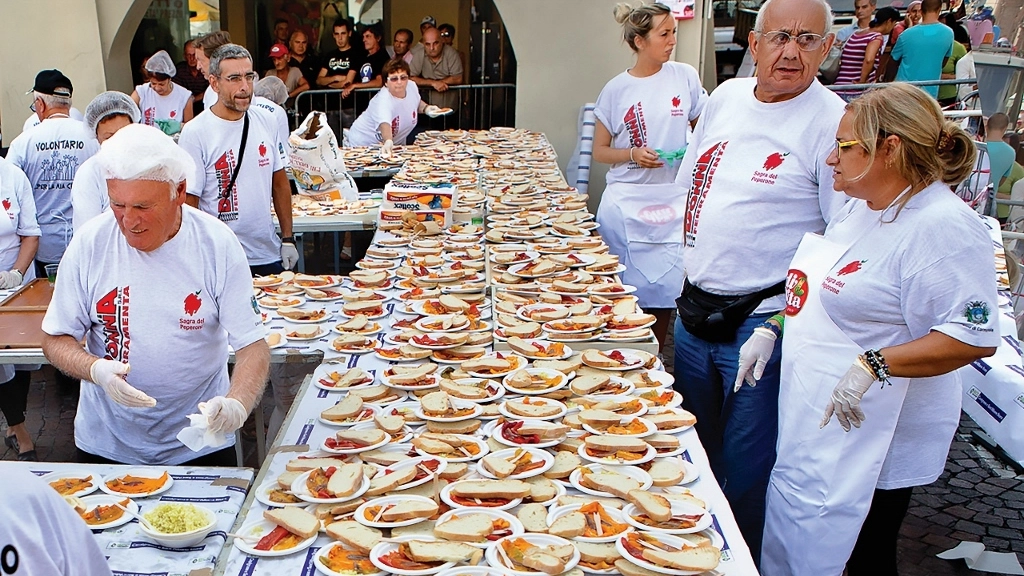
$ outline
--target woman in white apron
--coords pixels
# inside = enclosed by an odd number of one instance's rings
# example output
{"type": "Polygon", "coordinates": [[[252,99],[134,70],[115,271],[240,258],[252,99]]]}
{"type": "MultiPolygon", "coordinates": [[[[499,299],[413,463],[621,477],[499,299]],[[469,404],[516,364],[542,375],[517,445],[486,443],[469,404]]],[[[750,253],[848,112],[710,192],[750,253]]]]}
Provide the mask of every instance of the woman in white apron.
{"type": "Polygon", "coordinates": [[[148,83],[137,86],[131,97],[140,108],[142,115],[142,123],[159,128],[167,135],[174,135],[180,132],[183,124],[193,119],[193,96],[189,90],[173,82],[172,78],[176,73],[176,67],[166,51],[161,50],[147,60],[145,66],[149,79],[148,83]]]}
{"type": "MultiPolygon", "coordinates": [[[[849,575],[896,575],[896,537],[914,486],[931,483],[941,474],[959,417],[961,392],[955,369],[994,353],[999,340],[993,248],[981,220],[949,188],[969,175],[975,156],[973,142],[961,129],[944,120],[935,101],[918,88],[891,83],[851,101],[837,131],[837,144],[827,163],[834,168],[834,188],[854,199],[830,223],[823,237],[807,234],[795,255],[787,279],[779,416],[778,456],[769,485],[761,568],[764,576],[838,576],[846,569],[849,575]]],[[[740,352],[750,365],[758,337],[755,333],[740,352]]]]}
{"type": "MultiPolygon", "coordinates": [[[[22,171],[5,159],[0,159],[0,294],[4,295],[35,278],[35,268],[32,264],[38,247],[41,232],[36,220],[36,210],[30,182],[22,171]]],[[[14,366],[3,363],[0,367],[0,409],[9,425],[3,440],[6,446],[18,453],[18,460],[37,460],[33,442],[27,428],[24,424],[31,370],[37,370],[39,366],[14,366]]]]}
{"type": "Polygon", "coordinates": [[[682,226],[687,191],[673,184],[690,131],[708,99],[696,69],[686,64],[670,61],[676,42],[675,21],[669,8],[661,4],[647,4],[634,8],[620,3],[615,10],[616,20],[623,25],[623,38],[637,57],[636,65],[614,77],[602,90],[596,102],[595,114],[598,120],[594,136],[593,159],[611,165],[597,214],[600,230],[611,251],[627,268],[622,277],[624,283],[636,286],[640,306],[658,318],[653,330],[660,343],[664,343],[671,312],[683,285],[683,267],[681,262],[682,226]]]}

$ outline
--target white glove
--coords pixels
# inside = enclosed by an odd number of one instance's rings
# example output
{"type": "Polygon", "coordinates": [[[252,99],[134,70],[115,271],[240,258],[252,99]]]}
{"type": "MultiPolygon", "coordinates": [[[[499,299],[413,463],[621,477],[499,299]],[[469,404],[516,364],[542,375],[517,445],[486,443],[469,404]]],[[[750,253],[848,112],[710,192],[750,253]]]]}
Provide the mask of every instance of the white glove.
{"type": "Polygon", "coordinates": [[[199,403],[198,408],[208,415],[208,432],[225,434],[232,433],[242,427],[248,416],[248,412],[239,400],[222,396],[217,396],[204,403],[199,403]]]}
{"type": "Polygon", "coordinates": [[[442,115],[441,108],[435,105],[428,105],[424,108],[424,112],[428,117],[435,118],[442,115]]]}
{"type": "Polygon", "coordinates": [[[281,246],[281,251],[282,265],[286,270],[290,270],[295,266],[299,259],[299,254],[294,244],[290,242],[284,242],[281,246]]]}
{"type": "Polygon", "coordinates": [[[859,358],[840,380],[833,390],[830,402],[826,409],[819,428],[826,426],[834,412],[842,428],[849,433],[851,424],[859,429],[861,423],[865,420],[865,415],[860,406],[860,401],[866,392],[876,380],[875,375],[859,358]]]}
{"type": "Polygon", "coordinates": [[[380,151],[380,157],[388,159],[392,157],[393,153],[393,141],[389,139],[383,142],[380,151]]]}
{"type": "Polygon", "coordinates": [[[751,387],[756,386],[758,380],[762,377],[767,363],[772,355],[777,337],[773,331],[765,327],[757,327],[740,349],[739,356],[739,366],[734,386],[734,392],[738,392],[745,380],[751,387]]]}
{"type": "Polygon", "coordinates": [[[98,359],[90,366],[90,380],[101,387],[112,400],[122,405],[133,408],[152,407],[156,406],[156,400],[128,384],[124,378],[130,371],[130,364],[106,359],[98,359]]]}
{"type": "Polygon", "coordinates": [[[21,272],[13,268],[12,270],[4,272],[0,272],[0,289],[8,289],[15,288],[21,285],[23,280],[23,276],[21,272]]]}

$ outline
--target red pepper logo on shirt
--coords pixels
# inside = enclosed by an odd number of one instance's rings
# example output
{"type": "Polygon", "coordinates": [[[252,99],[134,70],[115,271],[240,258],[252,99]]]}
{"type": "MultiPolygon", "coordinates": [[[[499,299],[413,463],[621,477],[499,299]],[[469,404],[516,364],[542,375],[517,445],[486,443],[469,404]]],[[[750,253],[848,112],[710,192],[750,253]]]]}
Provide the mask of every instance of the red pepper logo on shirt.
{"type": "Polygon", "coordinates": [[[186,296],[184,300],[184,309],[185,313],[192,317],[197,312],[198,312],[202,304],[202,300],[199,296],[201,290],[191,293],[186,296]]]}
{"type": "Polygon", "coordinates": [[[808,295],[808,280],[806,274],[797,269],[790,269],[787,274],[785,289],[786,305],[785,314],[788,316],[796,316],[800,311],[806,302],[808,295]]]}
{"type": "Polygon", "coordinates": [[[677,108],[681,105],[681,100],[679,96],[678,95],[673,97],[671,101],[673,108],[677,108]]]}
{"type": "Polygon", "coordinates": [[[780,153],[776,152],[769,155],[766,159],[763,165],[763,169],[769,171],[774,170],[780,166],[789,153],[780,153]]]}
{"type": "Polygon", "coordinates": [[[176,115],[176,110],[171,110],[169,114],[170,118],[174,118],[176,115]]]}
{"type": "Polygon", "coordinates": [[[259,152],[261,156],[262,157],[266,155],[267,149],[263,142],[259,146],[259,152]]]}
{"type": "Polygon", "coordinates": [[[836,272],[836,276],[842,276],[854,273],[862,269],[862,267],[866,260],[854,260],[844,265],[841,269],[836,272]]]}
{"type": "Polygon", "coordinates": [[[2,205],[4,209],[7,213],[11,220],[13,220],[14,216],[11,212],[11,207],[12,205],[9,199],[5,198],[2,201],[2,205]]]}

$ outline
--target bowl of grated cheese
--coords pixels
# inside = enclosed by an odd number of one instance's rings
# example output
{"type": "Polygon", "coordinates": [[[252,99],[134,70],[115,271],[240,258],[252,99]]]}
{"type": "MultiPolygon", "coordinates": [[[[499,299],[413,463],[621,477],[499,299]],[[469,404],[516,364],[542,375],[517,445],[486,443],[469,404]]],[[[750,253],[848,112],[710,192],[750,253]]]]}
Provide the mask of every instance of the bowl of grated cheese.
{"type": "Polygon", "coordinates": [[[142,515],[153,529],[140,522],[139,528],[147,536],[161,545],[176,548],[191,546],[201,542],[216,526],[216,515],[212,510],[191,504],[183,503],[161,503],[142,515]]]}

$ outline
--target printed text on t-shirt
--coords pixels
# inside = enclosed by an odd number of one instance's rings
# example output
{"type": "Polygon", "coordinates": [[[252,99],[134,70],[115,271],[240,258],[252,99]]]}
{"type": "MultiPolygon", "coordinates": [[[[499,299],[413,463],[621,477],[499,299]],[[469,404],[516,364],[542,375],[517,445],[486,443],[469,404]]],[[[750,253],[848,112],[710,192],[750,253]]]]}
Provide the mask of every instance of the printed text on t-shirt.
{"type": "Polygon", "coordinates": [[[689,248],[694,246],[698,228],[700,215],[707,194],[711,187],[715,172],[729,141],[725,141],[715,144],[704,152],[697,160],[694,167],[692,187],[688,194],[686,210],[684,221],[684,241],[689,248]]]}
{"type": "Polygon", "coordinates": [[[103,327],[105,359],[123,362],[128,362],[130,344],[129,321],[129,286],[118,287],[111,290],[97,301],[96,306],[98,321],[103,327]]]}
{"type": "Polygon", "coordinates": [[[228,150],[217,159],[214,166],[216,171],[219,192],[217,208],[219,219],[223,221],[233,221],[238,219],[238,205],[237,186],[233,186],[228,190],[232,175],[236,163],[232,149],[228,150]]]}

